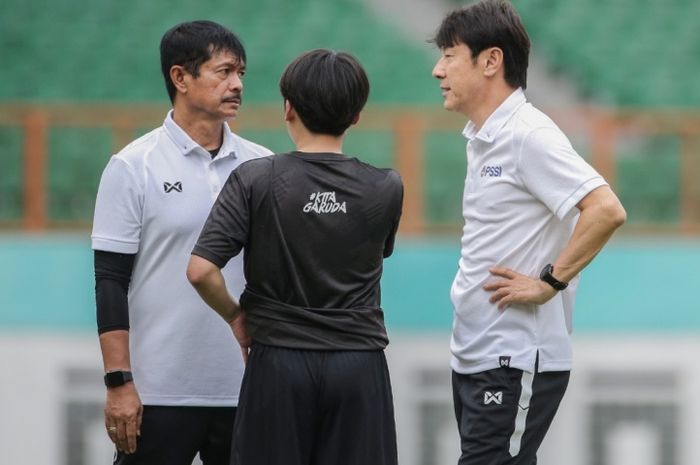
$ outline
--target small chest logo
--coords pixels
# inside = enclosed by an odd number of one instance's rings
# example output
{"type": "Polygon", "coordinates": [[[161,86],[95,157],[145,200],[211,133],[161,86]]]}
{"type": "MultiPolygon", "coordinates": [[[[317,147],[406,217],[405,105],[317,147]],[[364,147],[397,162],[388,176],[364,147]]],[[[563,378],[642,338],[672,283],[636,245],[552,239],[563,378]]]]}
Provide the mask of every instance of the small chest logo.
{"type": "Polygon", "coordinates": [[[310,201],[303,208],[303,212],[307,213],[312,212],[319,214],[328,213],[335,213],[340,212],[347,213],[346,202],[337,202],[335,191],[332,192],[318,192],[310,194],[310,201]]]}
{"type": "Polygon", "coordinates": [[[484,405],[488,405],[492,403],[499,405],[501,405],[503,400],[503,395],[502,391],[493,392],[491,391],[485,391],[484,394],[484,405]]]}
{"type": "Polygon", "coordinates": [[[499,359],[499,363],[500,367],[510,367],[511,357],[509,356],[500,356],[499,359]]]}
{"type": "Polygon", "coordinates": [[[502,167],[500,166],[483,166],[480,173],[480,177],[500,177],[502,174],[502,167]]]}
{"type": "Polygon", "coordinates": [[[178,181],[173,183],[165,182],[163,184],[164,191],[165,193],[178,192],[182,192],[182,182],[178,181]]]}

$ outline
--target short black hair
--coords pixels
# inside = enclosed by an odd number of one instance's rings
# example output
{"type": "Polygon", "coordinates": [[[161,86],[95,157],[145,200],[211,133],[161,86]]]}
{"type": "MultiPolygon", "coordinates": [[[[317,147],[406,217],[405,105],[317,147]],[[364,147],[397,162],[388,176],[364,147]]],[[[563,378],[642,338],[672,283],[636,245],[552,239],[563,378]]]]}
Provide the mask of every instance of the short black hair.
{"type": "Polygon", "coordinates": [[[160,45],[161,68],[170,100],[174,103],[176,89],[170,77],[170,69],[176,65],[181,65],[194,77],[198,77],[200,65],[210,59],[213,54],[220,52],[231,52],[241,64],[245,64],[246,60],[245,50],[239,38],[231,31],[225,27],[212,21],[198,20],[199,21],[184,22],[177,25],[168,30],[162,37],[160,45]]]}
{"type": "Polygon", "coordinates": [[[503,51],[504,61],[505,80],[510,86],[515,88],[519,87],[526,88],[527,82],[527,69],[529,60],[530,40],[519,15],[511,3],[505,0],[483,0],[477,3],[450,12],[443,20],[433,41],[442,49],[462,43],[468,46],[474,60],[484,50],[490,47],[498,47],[503,51]]]}
{"type": "Polygon", "coordinates": [[[302,54],[290,63],[283,72],[279,85],[282,96],[291,104],[307,129],[314,133],[338,136],[344,133],[363,108],[368,98],[370,85],[367,75],[358,60],[348,53],[322,49],[315,49],[302,54]]]}

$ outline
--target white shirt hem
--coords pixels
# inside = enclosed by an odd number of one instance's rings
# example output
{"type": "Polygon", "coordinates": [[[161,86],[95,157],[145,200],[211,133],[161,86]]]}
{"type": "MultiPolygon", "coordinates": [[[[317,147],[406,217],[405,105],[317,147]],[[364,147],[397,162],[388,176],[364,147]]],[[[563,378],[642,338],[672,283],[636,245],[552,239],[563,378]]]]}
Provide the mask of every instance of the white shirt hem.
{"type": "Polygon", "coordinates": [[[562,360],[540,361],[539,365],[538,372],[543,372],[566,371],[571,371],[572,367],[572,360],[571,359],[567,360],[562,360]]]}
{"type": "Polygon", "coordinates": [[[151,395],[140,393],[141,400],[144,405],[173,406],[200,407],[236,407],[238,404],[238,396],[202,396],[198,397],[186,396],[151,395]]]}
{"type": "MultiPolygon", "coordinates": [[[[486,361],[471,363],[465,363],[459,360],[457,357],[453,356],[450,364],[452,369],[456,372],[462,374],[473,374],[499,368],[501,367],[497,359],[494,362],[493,357],[486,361]]],[[[556,360],[544,361],[540,359],[537,372],[571,371],[572,367],[572,360],[556,360]]],[[[514,368],[531,373],[534,371],[534,364],[532,360],[528,359],[510,359],[509,368],[514,368]]]]}
{"type": "MultiPolygon", "coordinates": [[[[502,368],[497,357],[494,361],[493,357],[486,361],[471,363],[465,363],[453,356],[451,363],[451,368],[456,372],[462,374],[473,374],[495,369],[502,368]]],[[[531,360],[521,359],[511,359],[508,367],[519,369],[523,371],[530,372],[534,372],[534,364],[531,360]]]]}

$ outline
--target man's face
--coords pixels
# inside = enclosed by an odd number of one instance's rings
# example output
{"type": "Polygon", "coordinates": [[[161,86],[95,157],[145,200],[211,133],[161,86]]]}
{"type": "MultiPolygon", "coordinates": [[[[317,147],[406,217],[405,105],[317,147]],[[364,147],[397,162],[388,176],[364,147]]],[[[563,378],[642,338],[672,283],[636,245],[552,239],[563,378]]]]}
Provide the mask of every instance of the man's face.
{"type": "Polygon", "coordinates": [[[212,119],[218,119],[224,121],[236,117],[242,101],[243,82],[242,78],[245,73],[245,63],[240,62],[235,55],[228,51],[215,52],[210,59],[200,65],[198,77],[186,74],[187,86],[187,93],[183,96],[186,103],[191,109],[203,114],[212,119]]]}
{"type": "Polygon", "coordinates": [[[477,61],[472,59],[471,51],[467,45],[459,43],[459,44],[441,49],[441,55],[432,71],[432,75],[439,80],[444,101],[443,105],[445,109],[462,113],[469,117],[479,98],[483,83],[483,76],[477,61]]]}

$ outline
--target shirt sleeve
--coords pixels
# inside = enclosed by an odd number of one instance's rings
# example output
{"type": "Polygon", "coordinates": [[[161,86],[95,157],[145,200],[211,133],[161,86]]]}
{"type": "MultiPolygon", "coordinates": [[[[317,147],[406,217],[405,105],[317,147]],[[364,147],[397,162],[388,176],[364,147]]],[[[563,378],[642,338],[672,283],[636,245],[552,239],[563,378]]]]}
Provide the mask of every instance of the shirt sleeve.
{"type": "Polygon", "coordinates": [[[605,180],[575,151],[564,134],[556,128],[539,128],[530,133],[523,142],[520,151],[518,171],[524,185],[532,195],[542,202],[560,219],[564,219],[575,206],[589,193],[596,188],[607,184],[605,180]]]}
{"type": "Polygon", "coordinates": [[[213,206],[192,253],[208,260],[222,269],[232,257],[238,255],[247,242],[249,227],[250,197],[248,191],[245,187],[237,168],[229,177],[213,206]]]}
{"type": "Polygon", "coordinates": [[[141,232],[144,191],[143,185],[139,180],[133,167],[120,158],[113,156],[110,160],[102,175],[97,194],[93,224],[92,239],[92,249],[127,254],[134,254],[138,252],[141,232]]]}

